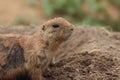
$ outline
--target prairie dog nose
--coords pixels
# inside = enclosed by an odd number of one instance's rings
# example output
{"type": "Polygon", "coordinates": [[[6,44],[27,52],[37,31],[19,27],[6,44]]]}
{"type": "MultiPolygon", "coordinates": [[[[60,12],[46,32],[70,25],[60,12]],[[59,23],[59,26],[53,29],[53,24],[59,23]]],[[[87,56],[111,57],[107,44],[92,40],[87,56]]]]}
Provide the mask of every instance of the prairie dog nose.
{"type": "Polygon", "coordinates": [[[72,31],[75,29],[71,28],[69,29],[72,31]]]}

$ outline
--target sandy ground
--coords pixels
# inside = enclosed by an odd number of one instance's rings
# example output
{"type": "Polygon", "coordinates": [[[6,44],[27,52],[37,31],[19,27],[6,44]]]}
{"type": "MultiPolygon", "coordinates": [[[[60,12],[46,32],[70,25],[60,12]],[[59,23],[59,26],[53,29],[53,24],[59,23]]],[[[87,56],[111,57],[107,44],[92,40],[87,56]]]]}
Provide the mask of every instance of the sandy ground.
{"type": "MultiPolygon", "coordinates": [[[[62,44],[59,49],[57,53],[58,53],[57,58],[57,63],[53,65],[50,65],[48,69],[44,72],[43,76],[45,79],[46,80],[120,80],[120,33],[112,32],[110,32],[104,29],[105,28],[86,27],[80,27],[82,28],[77,28],[75,29],[73,34],[69,39],[69,40],[62,44]]],[[[11,31],[14,33],[20,33],[29,34],[33,33],[36,29],[35,27],[31,26],[31,28],[23,27],[25,28],[14,27],[9,29],[8,27],[0,27],[0,32],[3,33],[11,33],[11,31]],[[32,31],[31,29],[32,27],[32,31]],[[25,29],[27,30],[24,30],[25,29]]]]}
{"type": "Polygon", "coordinates": [[[120,80],[120,33],[115,33],[109,32],[106,30],[102,28],[79,28],[77,29],[76,29],[71,37],[67,42],[62,45],[58,52],[58,59],[61,61],[58,61],[55,65],[49,66],[51,67],[47,69],[43,76],[47,79],[45,80],[120,80]]]}

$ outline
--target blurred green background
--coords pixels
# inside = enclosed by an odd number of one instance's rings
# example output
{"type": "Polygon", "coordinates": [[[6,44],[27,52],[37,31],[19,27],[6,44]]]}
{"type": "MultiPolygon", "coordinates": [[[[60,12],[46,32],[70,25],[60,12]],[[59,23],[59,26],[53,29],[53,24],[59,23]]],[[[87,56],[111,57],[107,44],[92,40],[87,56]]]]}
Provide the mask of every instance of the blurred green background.
{"type": "Polygon", "coordinates": [[[64,17],[71,21],[72,22],[77,25],[83,25],[98,26],[102,26],[107,28],[110,30],[116,31],[120,31],[120,0],[19,0],[21,1],[15,0],[5,0],[7,1],[0,0],[0,6],[2,6],[2,8],[0,8],[0,24],[15,25],[25,25],[36,24],[40,24],[46,20],[47,20],[51,18],[58,17],[64,17]]]}

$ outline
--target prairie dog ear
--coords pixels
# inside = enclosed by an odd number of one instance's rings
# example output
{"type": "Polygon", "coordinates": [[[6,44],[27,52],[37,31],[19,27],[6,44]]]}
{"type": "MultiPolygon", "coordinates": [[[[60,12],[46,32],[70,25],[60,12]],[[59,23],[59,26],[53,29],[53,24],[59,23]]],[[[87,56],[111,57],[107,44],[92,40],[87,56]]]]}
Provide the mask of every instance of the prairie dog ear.
{"type": "Polygon", "coordinates": [[[39,28],[41,37],[43,37],[44,33],[44,27],[42,26],[39,28]]]}
{"type": "Polygon", "coordinates": [[[39,29],[39,33],[42,39],[46,41],[45,30],[45,26],[43,25],[41,25],[39,29]]]}
{"type": "Polygon", "coordinates": [[[42,25],[42,31],[45,31],[45,25],[42,25]]]}

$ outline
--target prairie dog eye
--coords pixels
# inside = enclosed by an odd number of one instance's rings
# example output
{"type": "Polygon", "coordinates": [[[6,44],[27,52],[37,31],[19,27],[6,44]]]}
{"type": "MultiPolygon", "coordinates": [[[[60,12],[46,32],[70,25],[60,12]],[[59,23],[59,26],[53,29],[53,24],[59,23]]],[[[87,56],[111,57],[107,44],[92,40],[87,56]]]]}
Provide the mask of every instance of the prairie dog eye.
{"type": "Polygon", "coordinates": [[[52,27],[54,28],[58,28],[60,26],[57,24],[53,24],[52,27]]]}
{"type": "Polygon", "coordinates": [[[42,30],[44,31],[45,30],[45,26],[43,24],[42,30]]]}

